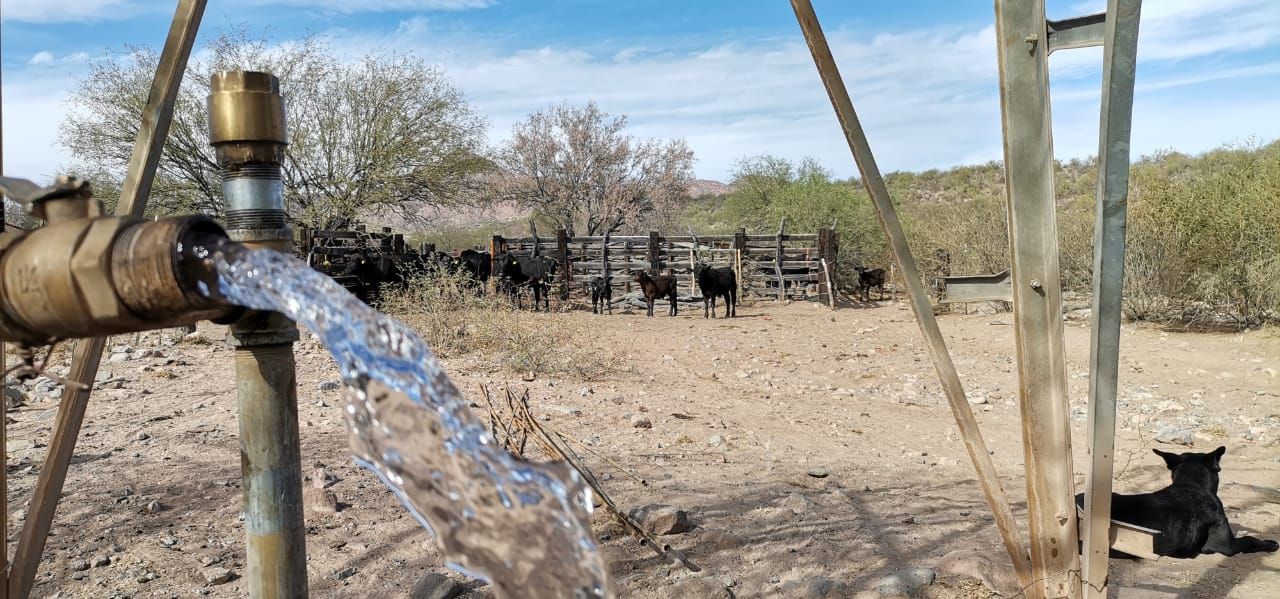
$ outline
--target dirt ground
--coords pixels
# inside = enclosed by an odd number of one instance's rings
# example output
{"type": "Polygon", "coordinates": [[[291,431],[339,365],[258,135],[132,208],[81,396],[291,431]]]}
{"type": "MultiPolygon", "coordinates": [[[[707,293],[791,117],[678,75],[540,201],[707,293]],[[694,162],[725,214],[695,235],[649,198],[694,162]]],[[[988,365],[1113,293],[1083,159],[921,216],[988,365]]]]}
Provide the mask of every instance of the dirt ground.
{"type": "MultiPolygon", "coordinates": [[[[623,506],[666,503],[688,511],[695,528],[662,538],[702,570],[696,573],[660,561],[597,512],[596,521],[620,597],[841,597],[873,588],[877,579],[906,567],[931,567],[952,550],[973,548],[998,557],[1000,541],[907,306],[886,301],[871,307],[824,308],[808,302],[744,305],[735,320],[703,320],[700,309],[646,320],[640,313],[593,316],[587,311],[529,316],[575,329],[578,344],[615,357],[615,369],[596,381],[541,377],[529,383],[471,357],[446,361],[455,380],[471,395],[483,384],[530,389],[533,404],[550,425],[587,443],[645,481],[644,485],[588,454],[587,463],[609,479],[605,489],[623,506]],[[632,415],[648,416],[653,428],[633,428],[632,415]]],[[[135,351],[106,364],[89,410],[34,594],[43,597],[237,597],[245,595],[242,509],[231,351],[221,343],[223,330],[209,324],[199,332],[212,342],[163,343],[157,334],[115,339],[135,351]],[[205,580],[220,567],[232,572],[230,582],[205,580]]],[[[1266,488],[1280,487],[1280,333],[1273,329],[1239,334],[1175,333],[1125,324],[1122,339],[1121,394],[1117,448],[1118,491],[1139,492],[1163,487],[1169,475],[1151,449],[1188,450],[1153,440],[1159,434],[1190,434],[1197,452],[1225,445],[1221,495],[1236,530],[1280,539],[1280,499],[1266,488]]],[[[337,392],[320,386],[337,378],[332,360],[313,340],[298,344],[299,413],[306,471],[318,462],[338,477],[331,488],[344,508],[338,514],[307,514],[309,582],[314,597],[406,597],[417,580],[434,571],[467,586],[463,596],[487,596],[487,590],[444,567],[430,538],[372,475],[352,465],[337,392]]],[[[1018,518],[1026,517],[1011,314],[942,315],[943,328],[975,410],[1018,518]]],[[[1113,561],[1113,581],[1125,597],[1273,597],[1280,586],[1280,553],[1147,562],[1113,561]]],[[[9,410],[9,491],[12,552],[57,410],[48,382],[25,387],[25,405],[9,410]]],[[[1088,321],[1072,320],[1066,328],[1077,473],[1085,471],[1088,321]]],[[[924,593],[934,597],[987,597],[977,583],[944,575],[924,593]]]]}

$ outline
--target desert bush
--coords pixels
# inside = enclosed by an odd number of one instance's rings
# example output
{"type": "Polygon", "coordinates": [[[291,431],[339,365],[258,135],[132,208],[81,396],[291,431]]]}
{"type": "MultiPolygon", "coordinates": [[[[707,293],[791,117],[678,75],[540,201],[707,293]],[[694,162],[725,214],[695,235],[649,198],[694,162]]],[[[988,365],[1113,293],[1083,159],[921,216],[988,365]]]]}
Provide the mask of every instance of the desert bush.
{"type": "Polygon", "coordinates": [[[398,318],[417,331],[436,354],[442,357],[474,356],[510,372],[566,375],[586,380],[594,380],[617,370],[617,361],[614,355],[576,342],[579,332],[556,315],[514,310],[505,294],[477,293],[465,274],[430,267],[422,272],[411,273],[405,287],[384,289],[380,309],[398,318]]]}

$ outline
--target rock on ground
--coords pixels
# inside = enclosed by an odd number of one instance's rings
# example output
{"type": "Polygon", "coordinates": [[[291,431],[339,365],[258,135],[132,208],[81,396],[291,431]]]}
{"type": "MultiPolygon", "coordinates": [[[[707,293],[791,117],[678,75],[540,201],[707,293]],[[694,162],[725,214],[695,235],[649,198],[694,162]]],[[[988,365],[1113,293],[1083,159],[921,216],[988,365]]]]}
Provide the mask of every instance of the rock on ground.
{"type": "Polygon", "coordinates": [[[964,549],[951,552],[944,556],[936,568],[937,572],[978,579],[987,589],[1005,596],[1013,596],[1019,592],[1020,586],[1012,566],[1006,562],[999,562],[990,558],[986,553],[971,549],[964,549]]]}
{"type": "Polygon", "coordinates": [[[432,572],[426,574],[414,584],[409,593],[409,599],[452,599],[463,592],[463,587],[444,575],[432,572]]]}
{"type": "Polygon", "coordinates": [[[684,533],[692,528],[687,512],[669,505],[657,504],[651,504],[637,508],[631,512],[631,517],[638,522],[643,530],[654,535],[668,535],[684,533]]]}
{"type": "Polygon", "coordinates": [[[883,596],[889,597],[914,596],[933,583],[936,577],[936,572],[932,568],[914,567],[900,570],[875,582],[874,589],[883,596]]]}

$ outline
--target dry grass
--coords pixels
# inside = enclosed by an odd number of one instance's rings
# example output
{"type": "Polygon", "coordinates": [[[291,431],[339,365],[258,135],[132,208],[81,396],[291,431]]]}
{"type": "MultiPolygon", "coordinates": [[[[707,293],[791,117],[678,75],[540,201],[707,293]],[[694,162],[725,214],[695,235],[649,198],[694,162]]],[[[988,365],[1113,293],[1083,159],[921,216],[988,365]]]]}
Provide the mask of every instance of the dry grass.
{"type": "Polygon", "coordinates": [[[467,355],[478,356],[505,370],[521,373],[565,375],[584,380],[601,379],[618,370],[616,354],[576,342],[581,333],[553,314],[514,310],[506,296],[477,293],[463,274],[433,270],[416,274],[406,288],[384,292],[380,309],[400,319],[419,333],[437,355],[451,357],[467,355]]]}

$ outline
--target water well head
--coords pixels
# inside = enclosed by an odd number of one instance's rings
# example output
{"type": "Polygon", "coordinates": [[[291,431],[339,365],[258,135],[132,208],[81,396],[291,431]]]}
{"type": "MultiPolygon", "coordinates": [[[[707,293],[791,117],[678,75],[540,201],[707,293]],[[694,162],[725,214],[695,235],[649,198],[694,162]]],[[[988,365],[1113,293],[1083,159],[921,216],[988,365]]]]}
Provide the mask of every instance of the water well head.
{"type": "Polygon", "coordinates": [[[284,189],[281,171],[287,139],[284,102],[277,78],[267,73],[247,71],[222,71],[214,74],[211,79],[211,92],[208,97],[210,143],[214,146],[222,176],[226,223],[229,234],[235,240],[255,243],[287,241],[293,237],[288,229],[284,201],[284,189]]]}

